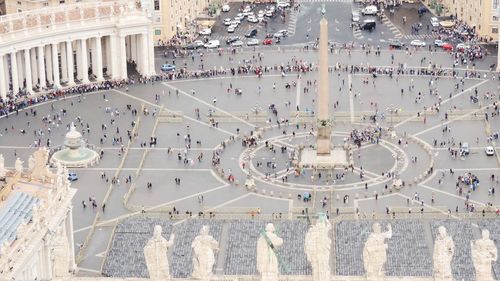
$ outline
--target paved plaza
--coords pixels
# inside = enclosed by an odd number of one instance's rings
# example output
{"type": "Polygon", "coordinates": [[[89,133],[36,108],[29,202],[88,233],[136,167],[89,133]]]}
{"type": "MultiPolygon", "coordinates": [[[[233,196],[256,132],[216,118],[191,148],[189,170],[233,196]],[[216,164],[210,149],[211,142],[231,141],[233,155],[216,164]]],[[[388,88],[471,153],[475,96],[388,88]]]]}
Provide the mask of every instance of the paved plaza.
{"type": "MultiPolygon", "coordinates": [[[[460,216],[469,211],[481,212],[486,204],[499,205],[498,195],[491,191],[499,189],[500,165],[496,143],[500,126],[498,111],[498,80],[488,68],[496,58],[492,57],[476,62],[474,78],[465,76],[466,68],[457,69],[457,77],[449,75],[383,74],[385,67],[402,65],[402,69],[427,68],[430,63],[451,73],[452,61],[448,53],[419,51],[376,51],[334,49],[330,55],[330,111],[334,122],[332,141],[338,147],[346,142],[353,145],[354,166],[350,170],[316,171],[309,169],[294,169],[290,159],[300,148],[314,146],[318,52],[291,48],[244,49],[233,55],[211,52],[175,60],[176,66],[185,66],[188,71],[217,70],[226,73],[208,77],[158,81],[80,95],[74,95],[55,101],[46,102],[0,119],[0,150],[7,166],[12,167],[17,156],[26,161],[38,144],[56,147],[62,144],[69,125],[72,121],[88,142],[102,152],[102,158],[97,166],[72,170],[80,178],[71,185],[78,190],[73,203],[75,241],[81,276],[101,272],[115,226],[123,219],[144,213],[163,218],[173,218],[167,229],[183,226],[190,217],[237,219],[247,219],[253,216],[266,218],[304,218],[319,211],[327,212],[331,218],[343,213],[382,217],[388,211],[397,215],[410,212],[456,213],[460,216]],[[260,78],[252,72],[231,75],[230,68],[251,69],[250,65],[270,67],[260,78]],[[451,151],[460,149],[462,143],[469,143],[469,155],[452,157],[451,151]],[[350,71],[350,67],[380,67],[377,75],[362,71],[350,71]],[[285,69],[296,64],[313,70],[305,72],[285,69]],[[496,147],[495,156],[485,156],[485,146],[496,147]],[[480,182],[473,190],[466,182],[476,177],[480,182]],[[248,177],[255,181],[255,186],[244,187],[248,177]],[[392,185],[398,182],[404,183],[399,191],[392,185]],[[89,199],[97,201],[97,208],[92,208],[89,199]],[[156,145],[151,145],[152,137],[156,138],[156,145]],[[456,186],[459,177],[465,181],[456,186]],[[235,89],[241,89],[241,95],[235,93],[235,89]],[[356,138],[361,146],[353,144],[356,138]]],[[[416,275],[428,275],[429,265],[414,269],[416,275]]],[[[228,265],[219,272],[239,272],[238,268],[228,265]]],[[[226,231],[221,223],[213,228],[218,233],[226,231]]],[[[297,272],[310,272],[302,265],[297,265],[297,272]]],[[[163,63],[165,58],[157,57],[157,64],[163,63]]],[[[187,274],[179,267],[179,277],[187,274]]]]}

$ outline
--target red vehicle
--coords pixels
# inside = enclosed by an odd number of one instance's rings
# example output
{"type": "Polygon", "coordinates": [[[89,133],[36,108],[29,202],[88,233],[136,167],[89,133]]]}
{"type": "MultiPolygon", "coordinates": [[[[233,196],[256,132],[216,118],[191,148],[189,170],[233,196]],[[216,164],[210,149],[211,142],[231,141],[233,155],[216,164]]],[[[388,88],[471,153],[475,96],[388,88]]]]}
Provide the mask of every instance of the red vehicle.
{"type": "Polygon", "coordinates": [[[264,39],[263,41],[263,45],[272,45],[273,42],[272,39],[264,39]]]}
{"type": "Polygon", "coordinates": [[[448,43],[447,43],[443,45],[442,44],[441,48],[446,51],[452,51],[453,49],[453,45],[452,45],[448,43]]]}

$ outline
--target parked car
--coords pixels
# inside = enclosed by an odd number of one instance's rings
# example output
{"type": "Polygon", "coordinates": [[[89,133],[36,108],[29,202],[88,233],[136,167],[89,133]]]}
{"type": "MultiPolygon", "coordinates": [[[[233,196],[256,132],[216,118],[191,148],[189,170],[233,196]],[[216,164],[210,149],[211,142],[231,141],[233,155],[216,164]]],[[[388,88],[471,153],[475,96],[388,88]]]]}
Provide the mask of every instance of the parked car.
{"type": "Polygon", "coordinates": [[[362,22],[364,23],[362,25],[361,23],[360,29],[363,30],[367,30],[372,31],[376,26],[376,22],[373,20],[366,20],[362,22]]]}
{"type": "Polygon", "coordinates": [[[290,3],[288,2],[279,2],[277,6],[282,8],[286,8],[290,7],[290,3]]]}
{"type": "Polygon", "coordinates": [[[204,45],[203,41],[199,40],[194,40],[192,44],[196,46],[196,48],[199,48],[204,46],[204,45]]]}
{"type": "Polygon", "coordinates": [[[75,172],[69,172],[68,175],[68,180],[72,182],[78,180],[78,176],[77,175],[75,172]]]}
{"type": "Polygon", "coordinates": [[[226,41],[226,44],[229,45],[232,43],[237,41],[241,39],[237,36],[231,36],[233,37],[229,37],[226,41]]]}
{"type": "Polygon", "coordinates": [[[493,156],[495,154],[495,150],[494,150],[493,146],[487,146],[485,149],[485,154],[488,156],[493,156]]]}
{"type": "Polygon", "coordinates": [[[250,39],[247,41],[247,46],[255,46],[259,44],[259,40],[254,38],[250,39]]]}
{"type": "Polygon", "coordinates": [[[243,42],[240,40],[238,40],[231,43],[232,48],[233,47],[239,47],[243,46],[243,42]]]}
{"type": "Polygon", "coordinates": [[[430,22],[433,27],[439,27],[440,25],[438,18],[434,17],[431,17],[430,22]]]}
{"type": "Polygon", "coordinates": [[[242,93],[242,89],[240,88],[235,88],[234,94],[235,93],[237,95],[241,95],[242,93]]]}
{"type": "Polygon", "coordinates": [[[376,15],[378,12],[378,10],[376,6],[371,5],[366,7],[362,10],[362,15],[376,15]]]}
{"type": "Polygon", "coordinates": [[[206,28],[199,31],[200,36],[201,35],[211,35],[212,31],[210,28],[206,28]]]}
{"type": "Polygon", "coordinates": [[[268,10],[267,12],[266,10],[265,16],[270,17],[274,16],[273,15],[273,12],[268,10]]]}
{"type": "Polygon", "coordinates": [[[224,21],[224,25],[227,26],[231,25],[232,19],[228,18],[227,17],[224,21]]]}
{"type": "Polygon", "coordinates": [[[470,45],[465,44],[463,43],[459,43],[461,44],[457,44],[456,49],[459,51],[463,52],[465,50],[470,49],[470,45]]]}
{"type": "Polygon", "coordinates": [[[247,19],[248,22],[253,23],[257,23],[260,21],[254,16],[249,16],[247,19]]]}
{"type": "Polygon", "coordinates": [[[392,39],[393,40],[389,40],[389,46],[396,49],[400,49],[404,47],[405,45],[405,44],[398,40],[392,39]]]}
{"type": "Polygon", "coordinates": [[[269,33],[267,33],[265,37],[267,39],[273,38],[273,34],[269,33]]]}
{"type": "Polygon", "coordinates": [[[205,45],[204,44],[205,48],[216,48],[220,47],[220,41],[218,40],[212,40],[208,41],[205,45]]]}
{"type": "Polygon", "coordinates": [[[420,47],[425,47],[426,45],[427,44],[423,41],[419,40],[414,40],[410,42],[410,45],[420,47]]]}
{"type": "Polygon", "coordinates": [[[227,5],[223,5],[222,7],[222,11],[225,12],[229,12],[231,8],[230,7],[230,6],[226,4],[227,5]]]}
{"type": "Polygon", "coordinates": [[[446,45],[446,42],[437,39],[437,40],[434,41],[434,45],[438,47],[442,47],[445,43],[446,45]]]}
{"type": "Polygon", "coordinates": [[[176,66],[172,64],[164,64],[161,66],[161,70],[164,71],[174,71],[176,70],[176,66]]]}
{"type": "Polygon", "coordinates": [[[360,16],[359,12],[355,11],[352,12],[352,16],[351,18],[352,22],[359,22],[360,20],[360,16]]]}
{"type": "Polygon", "coordinates": [[[233,33],[235,30],[237,26],[233,25],[231,25],[227,28],[227,32],[229,33],[233,33]]]}
{"type": "Polygon", "coordinates": [[[469,148],[469,144],[467,142],[464,142],[463,144],[462,142],[461,151],[463,155],[468,155],[470,152],[469,148]]]}
{"type": "Polygon", "coordinates": [[[453,51],[453,45],[449,43],[446,43],[442,45],[441,48],[446,51],[453,51]]]}
{"type": "Polygon", "coordinates": [[[264,44],[262,45],[272,45],[273,41],[272,39],[264,39],[262,43],[264,44]]]}
{"type": "Polygon", "coordinates": [[[251,29],[253,30],[249,30],[245,35],[245,37],[249,38],[254,37],[257,35],[258,31],[257,29],[251,29]]]}

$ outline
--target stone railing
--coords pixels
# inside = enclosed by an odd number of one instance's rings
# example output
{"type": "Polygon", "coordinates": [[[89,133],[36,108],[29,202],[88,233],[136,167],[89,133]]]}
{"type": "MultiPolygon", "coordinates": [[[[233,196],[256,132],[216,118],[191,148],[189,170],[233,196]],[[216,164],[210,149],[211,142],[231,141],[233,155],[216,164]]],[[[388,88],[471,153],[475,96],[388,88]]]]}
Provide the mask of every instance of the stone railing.
{"type": "MultiPolygon", "coordinates": [[[[96,277],[75,277],[71,278],[61,278],[53,280],[55,281],[122,281],[146,281],[152,279],[142,278],[118,278],[96,277]]],[[[215,276],[207,280],[210,281],[259,281],[262,279],[258,276],[244,275],[240,275],[234,276],[215,276]]],[[[436,280],[432,277],[410,277],[392,276],[388,276],[383,278],[379,279],[385,281],[399,281],[403,280],[408,281],[432,281],[436,280]]],[[[306,276],[286,275],[284,276],[279,276],[275,281],[313,281],[313,276],[306,276]]],[[[367,281],[366,276],[340,276],[336,275],[331,277],[331,281],[367,281]]],[[[195,281],[195,279],[187,278],[172,278],[171,281],[195,281]]]]}
{"type": "Polygon", "coordinates": [[[65,24],[69,24],[73,22],[81,22],[89,20],[93,20],[108,19],[114,16],[122,16],[128,14],[142,11],[133,1],[127,0],[120,0],[118,1],[99,1],[66,5],[61,5],[54,7],[46,8],[1,16],[0,19],[0,36],[10,34],[21,31],[26,31],[31,29],[50,28],[55,28],[56,25],[65,24]]]}

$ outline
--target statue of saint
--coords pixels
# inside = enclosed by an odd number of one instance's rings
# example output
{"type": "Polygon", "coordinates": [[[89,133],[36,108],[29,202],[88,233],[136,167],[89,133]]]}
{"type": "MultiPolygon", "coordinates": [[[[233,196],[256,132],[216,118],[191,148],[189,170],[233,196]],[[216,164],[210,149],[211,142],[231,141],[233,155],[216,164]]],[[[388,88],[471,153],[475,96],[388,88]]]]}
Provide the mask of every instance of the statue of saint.
{"type": "Polygon", "coordinates": [[[388,224],[386,232],[382,232],[381,227],[379,223],[374,223],[372,227],[373,231],[368,237],[363,250],[363,260],[366,273],[369,280],[377,280],[385,276],[384,268],[387,258],[387,254],[386,252],[388,247],[384,240],[392,238],[392,228],[390,224],[388,224]]]}
{"type": "Polygon", "coordinates": [[[0,154],[0,177],[5,177],[7,170],[5,167],[5,161],[3,155],[4,154],[0,154]]]}
{"type": "Polygon", "coordinates": [[[279,237],[275,234],[275,227],[271,222],[266,225],[265,231],[262,232],[260,237],[257,242],[257,269],[262,277],[261,281],[274,281],[278,279],[279,271],[279,265],[277,253],[277,248],[283,244],[283,239],[279,237]]]}
{"type": "Polygon", "coordinates": [[[33,171],[33,170],[35,167],[35,157],[34,159],[33,155],[30,155],[29,159],[28,160],[28,171],[31,171],[29,172],[33,171]]]}
{"type": "Polygon", "coordinates": [[[196,279],[208,280],[212,275],[212,269],[215,262],[215,258],[214,251],[218,251],[218,243],[209,233],[209,226],[203,226],[200,231],[199,235],[195,237],[192,243],[193,252],[194,252],[192,261],[193,263],[193,270],[192,277],[196,279]]]}
{"type": "Polygon", "coordinates": [[[53,267],[54,277],[66,277],[70,276],[70,249],[68,240],[66,234],[64,226],[59,226],[56,232],[56,234],[52,241],[54,243],[52,246],[53,267]]]}
{"type": "Polygon", "coordinates": [[[22,173],[23,171],[23,163],[25,162],[21,161],[18,157],[15,162],[15,171],[19,173],[22,173]]]}
{"type": "Polygon", "coordinates": [[[443,225],[438,228],[438,234],[434,242],[433,264],[434,270],[434,278],[441,280],[452,280],[451,262],[454,254],[454,243],[451,237],[447,233],[446,229],[443,225]]]}
{"type": "Polygon", "coordinates": [[[471,242],[471,250],[472,260],[475,268],[476,276],[476,280],[493,281],[494,279],[492,273],[492,262],[497,261],[497,248],[493,240],[491,240],[489,236],[490,234],[487,229],[482,229],[482,238],[471,242]]]}
{"type": "Polygon", "coordinates": [[[327,281],[331,280],[331,272],[329,263],[330,257],[331,237],[330,239],[329,232],[332,227],[325,214],[320,214],[317,223],[309,229],[305,237],[305,252],[308,260],[311,264],[313,273],[313,281],[327,281]]]}
{"type": "Polygon", "coordinates": [[[162,235],[162,228],[159,224],[154,227],[154,232],[153,237],[149,240],[144,248],[144,252],[146,263],[149,273],[149,278],[152,280],[170,280],[169,267],[168,259],[167,254],[168,249],[173,245],[174,241],[174,234],[171,234],[170,239],[167,241],[162,235]]]}

